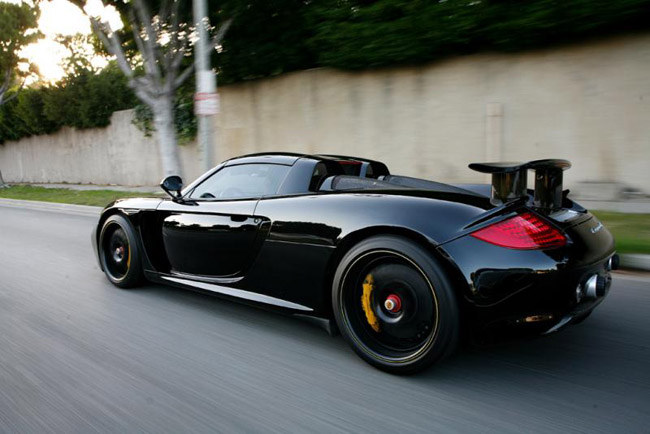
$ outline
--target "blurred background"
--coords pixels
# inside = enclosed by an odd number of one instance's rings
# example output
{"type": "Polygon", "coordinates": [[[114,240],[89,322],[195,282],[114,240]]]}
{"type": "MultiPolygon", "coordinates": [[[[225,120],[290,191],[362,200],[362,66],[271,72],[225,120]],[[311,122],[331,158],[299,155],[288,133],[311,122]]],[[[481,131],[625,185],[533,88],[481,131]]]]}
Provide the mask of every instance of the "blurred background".
{"type": "Polygon", "coordinates": [[[569,159],[574,167],[565,174],[565,185],[591,208],[640,213],[649,213],[650,173],[650,0],[535,0],[519,1],[497,0],[132,0],[128,2],[91,0],[33,2],[0,2],[3,49],[2,69],[4,99],[0,98],[0,172],[8,183],[54,183],[153,186],[166,174],[179,173],[188,181],[225,159],[246,153],[281,151],[353,155],[385,161],[393,173],[451,182],[487,182],[486,176],[469,170],[466,164],[479,161],[524,161],[548,157],[569,159]]]}

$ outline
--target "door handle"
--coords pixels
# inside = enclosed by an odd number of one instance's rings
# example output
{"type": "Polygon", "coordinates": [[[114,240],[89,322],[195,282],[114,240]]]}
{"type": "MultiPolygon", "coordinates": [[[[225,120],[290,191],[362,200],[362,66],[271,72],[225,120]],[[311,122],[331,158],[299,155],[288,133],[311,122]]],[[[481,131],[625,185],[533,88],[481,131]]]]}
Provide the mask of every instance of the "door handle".
{"type": "Polygon", "coordinates": [[[233,215],[232,217],[231,215],[231,220],[235,222],[245,222],[248,218],[249,217],[237,215],[233,215]]]}

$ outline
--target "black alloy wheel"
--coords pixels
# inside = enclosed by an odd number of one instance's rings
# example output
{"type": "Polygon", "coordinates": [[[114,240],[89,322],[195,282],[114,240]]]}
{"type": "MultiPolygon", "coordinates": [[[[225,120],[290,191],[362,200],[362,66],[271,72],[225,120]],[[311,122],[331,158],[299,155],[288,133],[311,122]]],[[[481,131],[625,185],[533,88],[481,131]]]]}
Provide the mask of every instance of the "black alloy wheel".
{"type": "Polygon", "coordinates": [[[429,252],[407,239],[394,236],[376,236],[363,241],[352,248],[343,258],[337,270],[334,281],[333,298],[335,317],[343,335],[357,353],[373,366],[392,373],[407,374],[419,371],[447,355],[455,348],[458,335],[458,311],[454,295],[445,273],[429,252]]]}
{"type": "Polygon", "coordinates": [[[134,287],[142,281],[142,270],[139,252],[134,230],[130,222],[124,217],[120,215],[113,215],[106,220],[103,226],[100,234],[99,247],[101,264],[108,279],[115,285],[124,288],[134,287]]]}

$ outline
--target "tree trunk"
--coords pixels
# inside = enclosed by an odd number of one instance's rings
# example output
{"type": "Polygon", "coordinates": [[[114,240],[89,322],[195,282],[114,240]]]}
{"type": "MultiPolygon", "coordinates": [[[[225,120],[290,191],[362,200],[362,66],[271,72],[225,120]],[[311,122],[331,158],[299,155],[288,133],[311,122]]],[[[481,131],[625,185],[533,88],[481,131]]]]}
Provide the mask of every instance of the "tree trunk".
{"type": "Polygon", "coordinates": [[[160,97],[152,108],[154,118],[154,122],[164,177],[171,175],[177,175],[182,176],[182,172],[177,147],[177,142],[174,122],[173,105],[170,97],[160,97]]]}
{"type": "Polygon", "coordinates": [[[8,188],[9,186],[4,182],[1,171],[0,172],[0,189],[3,188],[8,188]]]}

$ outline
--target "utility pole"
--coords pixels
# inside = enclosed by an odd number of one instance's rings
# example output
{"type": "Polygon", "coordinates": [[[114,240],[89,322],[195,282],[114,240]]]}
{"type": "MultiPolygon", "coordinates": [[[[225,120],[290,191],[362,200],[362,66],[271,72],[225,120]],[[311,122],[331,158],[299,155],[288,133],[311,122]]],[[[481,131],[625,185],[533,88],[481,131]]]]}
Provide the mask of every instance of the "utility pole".
{"type": "Polygon", "coordinates": [[[211,51],[209,47],[210,42],[207,27],[208,22],[206,0],[193,0],[193,13],[198,39],[195,45],[196,92],[194,98],[194,105],[198,123],[198,131],[197,138],[201,159],[201,167],[205,172],[213,167],[212,147],[216,144],[213,129],[214,116],[219,112],[219,102],[217,92],[216,76],[211,68],[210,61],[211,51]]]}

